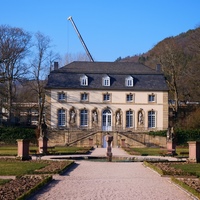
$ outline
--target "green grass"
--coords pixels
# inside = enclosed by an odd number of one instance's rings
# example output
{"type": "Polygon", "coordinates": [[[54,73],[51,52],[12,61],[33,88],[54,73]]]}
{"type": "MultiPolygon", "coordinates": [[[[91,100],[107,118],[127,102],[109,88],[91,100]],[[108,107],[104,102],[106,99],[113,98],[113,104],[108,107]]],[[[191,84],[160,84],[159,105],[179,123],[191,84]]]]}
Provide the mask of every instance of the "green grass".
{"type": "Polygon", "coordinates": [[[0,146],[0,156],[3,156],[1,155],[6,156],[16,156],[17,154],[17,146],[0,146]]]}
{"type": "Polygon", "coordinates": [[[64,154],[75,154],[82,153],[86,153],[92,148],[90,147],[70,147],[60,146],[56,146],[55,148],[55,152],[59,154],[59,153],[64,154]]]}
{"type": "Polygon", "coordinates": [[[195,175],[199,177],[200,177],[200,163],[189,163],[185,164],[174,164],[172,165],[174,168],[183,170],[183,171],[192,174],[190,175],[195,175]]]}
{"type": "MultiPolygon", "coordinates": [[[[135,154],[138,155],[138,154],[141,155],[146,156],[144,155],[149,156],[147,155],[155,156],[159,156],[163,154],[167,153],[167,150],[163,148],[149,148],[145,147],[147,148],[125,148],[126,151],[133,155],[135,154]]],[[[179,152],[188,152],[189,150],[188,148],[178,147],[176,148],[176,152],[179,156],[183,156],[179,154],[181,153],[179,152]]],[[[188,154],[184,155],[185,156],[188,154]]]]}
{"type": "MultiPolygon", "coordinates": [[[[159,156],[161,152],[167,151],[166,150],[159,148],[130,148],[129,153],[134,154],[135,151],[137,154],[144,155],[153,155],[153,156],[157,155],[159,156]]],[[[125,150],[127,150],[126,148],[125,150]]]]}
{"type": "MultiPolygon", "coordinates": [[[[55,149],[55,153],[58,154],[71,154],[86,153],[92,148],[90,147],[72,147],[60,146],[56,146],[55,149]]],[[[16,144],[16,146],[12,146],[6,145],[4,146],[0,146],[0,156],[17,156],[17,148],[18,148],[16,144]]],[[[30,145],[29,150],[38,150],[38,147],[36,146],[31,146],[30,145]]]]}
{"type": "Polygon", "coordinates": [[[12,179],[0,179],[0,185],[2,185],[10,181],[12,179]]]}
{"type": "Polygon", "coordinates": [[[26,161],[21,161],[11,160],[7,159],[9,160],[1,160],[0,165],[0,175],[10,176],[11,175],[18,176],[26,174],[30,174],[34,172],[37,169],[43,168],[44,167],[48,165],[49,164],[36,162],[26,161]]]}

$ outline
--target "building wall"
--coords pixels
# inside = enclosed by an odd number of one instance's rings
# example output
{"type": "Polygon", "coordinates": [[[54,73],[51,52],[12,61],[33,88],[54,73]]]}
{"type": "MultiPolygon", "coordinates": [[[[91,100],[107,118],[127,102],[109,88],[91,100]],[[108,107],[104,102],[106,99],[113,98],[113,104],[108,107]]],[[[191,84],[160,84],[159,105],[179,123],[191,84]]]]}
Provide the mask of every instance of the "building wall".
{"type": "MultiPolygon", "coordinates": [[[[97,132],[91,135],[89,135],[83,139],[79,140],[78,139],[85,135],[87,135],[88,134],[80,130],[72,132],[71,132],[67,130],[51,130],[53,131],[48,131],[48,145],[50,146],[59,145],[64,146],[62,145],[67,145],[74,141],[77,141],[72,144],[74,146],[79,146],[83,147],[87,146],[100,147],[106,148],[107,146],[106,138],[107,134],[106,132],[97,132]]],[[[166,137],[147,135],[149,134],[139,133],[133,133],[131,132],[125,135],[117,132],[112,132],[108,135],[113,136],[112,147],[123,147],[142,148],[148,146],[159,146],[165,148],[166,148],[166,137]]]]}
{"type": "Polygon", "coordinates": [[[46,94],[46,113],[47,123],[50,128],[58,128],[58,109],[62,108],[66,110],[66,127],[68,128],[72,125],[68,122],[70,121],[70,116],[69,111],[74,107],[76,114],[76,122],[75,124],[78,128],[80,125],[80,114],[79,110],[85,108],[89,111],[89,121],[88,128],[93,128],[92,119],[92,110],[97,109],[98,115],[98,122],[95,126],[101,127],[102,123],[102,113],[104,109],[109,108],[112,113],[112,127],[116,127],[116,112],[120,110],[121,116],[121,122],[120,127],[125,129],[126,123],[126,111],[130,109],[134,111],[134,129],[139,130],[139,128],[146,130],[148,126],[148,111],[154,110],[156,113],[156,129],[160,130],[167,129],[168,125],[168,92],[160,92],[154,91],[150,92],[128,91],[106,91],[102,90],[98,91],[82,90],[48,90],[46,94]],[[142,108],[144,115],[144,123],[142,127],[138,124],[138,113],[142,108]],[[89,93],[89,102],[81,102],[80,97],[83,92],[89,93]],[[66,100],[58,103],[58,92],[64,92],[66,96],[66,100]],[[107,92],[111,95],[111,102],[103,102],[103,94],[107,92]],[[126,95],[132,93],[133,95],[133,103],[126,102],[126,95]],[[148,95],[153,93],[156,98],[156,102],[148,102],[148,95]]]}

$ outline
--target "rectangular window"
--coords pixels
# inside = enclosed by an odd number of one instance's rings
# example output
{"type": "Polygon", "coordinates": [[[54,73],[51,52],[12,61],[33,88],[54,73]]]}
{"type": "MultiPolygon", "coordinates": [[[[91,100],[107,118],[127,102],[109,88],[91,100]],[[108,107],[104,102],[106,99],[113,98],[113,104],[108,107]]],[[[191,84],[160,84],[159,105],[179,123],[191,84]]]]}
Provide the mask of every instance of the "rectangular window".
{"type": "Polygon", "coordinates": [[[129,102],[133,102],[133,94],[127,94],[126,97],[126,101],[129,102]]]}
{"type": "Polygon", "coordinates": [[[83,86],[87,86],[87,80],[83,78],[82,77],[81,84],[83,86]]]}
{"type": "Polygon", "coordinates": [[[126,128],[130,128],[133,127],[133,111],[130,110],[126,112],[126,128]]]}
{"type": "Polygon", "coordinates": [[[148,96],[148,101],[151,102],[155,102],[155,96],[156,95],[152,94],[148,96]]]}
{"type": "Polygon", "coordinates": [[[81,96],[81,101],[88,101],[88,93],[82,93],[81,96]]]}
{"type": "Polygon", "coordinates": [[[155,111],[149,111],[148,114],[148,128],[155,128],[156,126],[156,115],[155,111]]]}
{"type": "Polygon", "coordinates": [[[80,117],[80,125],[83,126],[88,126],[88,111],[84,109],[85,110],[81,110],[80,117]]]}
{"type": "Polygon", "coordinates": [[[66,121],[66,117],[65,110],[64,109],[60,109],[59,111],[58,109],[58,126],[65,126],[66,121]]]}
{"type": "Polygon", "coordinates": [[[61,92],[63,93],[58,93],[58,100],[60,101],[65,100],[66,96],[65,97],[65,93],[61,92]]]}
{"type": "Polygon", "coordinates": [[[110,94],[106,93],[108,94],[103,94],[103,101],[110,101],[110,94]]]}
{"type": "Polygon", "coordinates": [[[106,79],[104,81],[104,86],[109,86],[109,81],[110,80],[106,79]]]}

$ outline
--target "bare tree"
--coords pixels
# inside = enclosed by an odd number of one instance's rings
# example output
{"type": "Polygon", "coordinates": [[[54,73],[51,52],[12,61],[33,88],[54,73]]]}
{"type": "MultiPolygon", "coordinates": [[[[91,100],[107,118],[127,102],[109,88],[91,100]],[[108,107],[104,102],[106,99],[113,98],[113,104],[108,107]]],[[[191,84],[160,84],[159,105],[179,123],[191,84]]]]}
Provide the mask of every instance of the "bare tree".
{"type": "Polygon", "coordinates": [[[42,126],[43,126],[45,122],[43,116],[44,110],[45,96],[45,92],[44,88],[46,83],[46,78],[49,72],[51,64],[54,61],[52,60],[57,58],[57,55],[53,54],[50,50],[51,46],[50,45],[51,41],[49,37],[39,32],[38,31],[35,35],[35,52],[34,57],[31,63],[31,67],[33,76],[32,89],[36,91],[39,107],[38,125],[37,130],[37,136],[43,136],[42,130],[42,126]]]}
{"type": "Polygon", "coordinates": [[[2,25],[1,27],[0,25],[0,64],[1,80],[2,78],[5,86],[6,86],[5,97],[7,99],[8,121],[9,125],[11,122],[13,112],[12,108],[14,96],[14,88],[16,81],[23,77],[26,73],[27,71],[27,67],[24,62],[23,64],[24,59],[26,56],[30,47],[30,41],[31,37],[29,33],[19,28],[11,27],[6,25],[2,25]]]}
{"type": "Polygon", "coordinates": [[[192,60],[187,70],[186,74],[188,78],[188,84],[190,85],[189,96],[188,94],[189,101],[196,101],[199,99],[200,95],[200,83],[199,79],[200,75],[200,67],[199,69],[200,61],[200,27],[194,30],[191,30],[191,35],[190,33],[188,44],[187,42],[187,47],[189,51],[189,52],[192,56],[192,60]]]}
{"type": "Polygon", "coordinates": [[[83,53],[79,53],[75,54],[67,53],[64,58],[63,60],[63,64],[65,65],[70,63],[74,61],[89,61],[89,59],[87,55],[88,54],[83,53]]]}
{"type": "Polygon", "coordinates": [[[154,48],[151,52],[151,56],[153,55],[157,61],[159,63],[162,65],[162,69],[166,77],[166,81],[167,81],[170,92],[170,96],[172,97],[175,102],[174,106],[174,110],[177,114],[178,110],[178,103],[180,99],[180,93],[179,95],[180,89],[181,88],[184,81],[183,77],[188,61],[188,57],[173,38],[167,38],[156,46],[154,48]]]}

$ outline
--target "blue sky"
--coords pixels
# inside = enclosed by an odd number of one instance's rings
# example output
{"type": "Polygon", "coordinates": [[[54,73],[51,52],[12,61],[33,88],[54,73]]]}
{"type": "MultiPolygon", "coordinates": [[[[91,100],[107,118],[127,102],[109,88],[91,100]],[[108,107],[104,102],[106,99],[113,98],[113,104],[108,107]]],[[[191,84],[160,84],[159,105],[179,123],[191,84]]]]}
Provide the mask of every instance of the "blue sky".
{"type": "Polygon", "coordinates": [[[200,0],[0,0],[1,11],[0,12],[0,25],[6,24],[15,27],[19,27],[32,33],[39,31],[50,37],[54,46],[53,51],[63,56],[66,54],[77,54],[85,52],[71,24],[67,19],[71,15],[90,52],[95,61],[114,61],[119,57],[131,56],[146,52],[160,41],[167,37],[174,36],[200,26],[200,0]]]}

